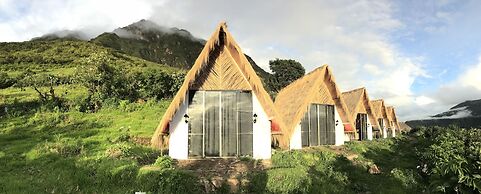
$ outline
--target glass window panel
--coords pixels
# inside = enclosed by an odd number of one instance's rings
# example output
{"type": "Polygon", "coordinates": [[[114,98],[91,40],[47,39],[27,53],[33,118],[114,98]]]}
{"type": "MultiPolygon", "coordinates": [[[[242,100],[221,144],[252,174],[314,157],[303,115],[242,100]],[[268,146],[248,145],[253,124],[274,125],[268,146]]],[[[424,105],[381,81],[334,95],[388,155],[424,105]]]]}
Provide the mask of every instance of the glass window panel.
{"type": "Polygon", "coordinates": [[[249,92],[238,92],[237,103],[238,110],[239,112],[238,117],[239,115],[239,133],[252,133],[253,131],[253,111],[252,98],[252,94],[249,92]]]}
{"type": "Polygon", "coordinates": [[[240,141],[239,142],[240,148],[239,148],[241,157],[242,156],[253,156],[253,146],[252,141],[253,143],[253,138],[252,134],[243,134],[239,136],[240,141]]]}
{"type": "Polygon", "coordinates": [[[309,146],[309,115],[307,111],[301,121],[301,142],[303,147],[309,146]]]}
{"type": "Polygon", "coordinates": [[[326,109],[326,105],[317,105],[319,118],[319,138],[320,140],[319,145],[326,145],[327,143],[327,118],[326,109]]]}
{"type": "Polygon", "coordinates": [[[222,101],[221,99],[222,107],[222,152],[221,156],[237,156],[237,105],[236,92],[226,91],[222,93],[222,101]]]}
{"type": "Polygon", "coordinates": [[[334,145],[335,143],[335,113],[334,106],[332,105],[326,105],[327,123],[327,144],[330,145],[334,145]]]}
{"type": "Polygon", "coordinates": [[[202,135],[190,135],[189,138],[189,157],[201,157],[203,156],[202,135]]]}
{"type": "Polygon", "coordinates": [[[319,145],[319,136],[318,138],[319,132],[318,118],[317,111],[317,106],[313,104],[312,103],[309,110],[310,114],[309,117],[310,125],[309,138],[310,142],[310,146],[315,146],[319,145]]]}
{"type": "Polygon", "coordinates": [[[205,156],[210,156],[212,157],[219,156],[220,140],[220,125],[219,127],[220,115],[219,109],[220,93],[218,92],[205,92],[205,118],[204,122],[205,126],[204,128],[205,134],[205,156]]]}

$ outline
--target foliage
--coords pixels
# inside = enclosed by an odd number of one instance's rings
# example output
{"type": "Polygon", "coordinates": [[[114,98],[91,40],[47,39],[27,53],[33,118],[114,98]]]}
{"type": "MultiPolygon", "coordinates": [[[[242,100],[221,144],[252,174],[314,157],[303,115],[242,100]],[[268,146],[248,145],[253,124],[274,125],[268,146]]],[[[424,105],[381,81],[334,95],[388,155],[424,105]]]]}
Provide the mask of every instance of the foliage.
{"type": "MultiPolygon", "coordinates": [[[[85,65],[78,69],[75,76],[78,83],[82,85],[88,89],[88,95],[86,99],[87,110],[95,112],[102,106],[102,102],[107,99],[114,99],[134,101],[138,99],[147,99],[149,98],[161,100],[160,99],[173,97],[175,93],[180,87],[183,80],[183,74],[168,73],[163,70],[152,68],[144,69],[140,71],[135,69],[129,71],[111,66],[112,60],[107,53],[97,53],[81,62],[85,65]]],[[[125,101],[120,101],[120,105],[124,105],[125,101]]]]}
{"type": "Polygon", "coordinates": [[[465,129],[453,126],[445,128],[437,127],[416,129],[412,132],[419,137],[420,141],[417,148],[417,152],[421,160],[421,165],[422,171],[429,181],[432,190],[436,191],[470,193],[468,192],[481,192],[481,129],[465,129]]]}
{"type": "Polygon", "coordinates": [[[161,169],[165,169],[172,168],[174,163],[173,163],[174,161],[168,156],[159,156],[156,160],[154,164],[154,166],[161,168],[161,169]]]}
{"type": "Polygon", "coordinates": [[[272,79],[268,81],[268,85],[270,85],[270,88],[277,92],[294,81],[298,79],[303,76],[304,76],[305,72],[305,70],[303,66],[298,62],[294,60],[290,59],[277,59],[269,61],[269,66],[272,72],[273,72],[272,77],[272,79]]]}
{"type": "Polygon", "coordinates": [[[16,85],[22,87],[31,87],[37,92],[40,102],[47,107],[52,108],[56,108],[64,110],[68,107],[66,107],[65,99],[61,96],[60,96],[55,92],[55,88],[62,83],[60,79],[53,75],[47,74],[38,74],[34,72],[30,71],[26,71],[22,76],[23,78],[18,81],[16,85]],[[45,87],[42,86],[47,86],[45,87]]]}

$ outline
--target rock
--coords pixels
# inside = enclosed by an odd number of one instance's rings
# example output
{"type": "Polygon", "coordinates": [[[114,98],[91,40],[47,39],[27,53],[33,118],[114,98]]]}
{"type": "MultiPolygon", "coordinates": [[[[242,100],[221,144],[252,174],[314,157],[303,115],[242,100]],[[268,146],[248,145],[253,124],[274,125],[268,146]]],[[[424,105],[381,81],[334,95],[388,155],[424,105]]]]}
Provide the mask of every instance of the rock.
{"type": "Polygon", "coordinates": [[[358,158],[358,155],[356,154],[350,154],[352,155],[348,155],[346,158],[351,161],[352,161],[357,158],[358,158]]]}
{"type": "Polygon", "coordinates": [[[369,174],[380,174],[381,172],[379,168],[378,169],[377,165],[373,164],[374,165],[371,165],[368,171],[369,174]]]}
{"type": "Polygon", "coordinates": [[[230,188],[230,192],[233,193],[238,193],[239,189],[239,185],[240,187],[238,179],[235,178],[231,178],[227,180],[227,184],[228,184],[230,188]]]}

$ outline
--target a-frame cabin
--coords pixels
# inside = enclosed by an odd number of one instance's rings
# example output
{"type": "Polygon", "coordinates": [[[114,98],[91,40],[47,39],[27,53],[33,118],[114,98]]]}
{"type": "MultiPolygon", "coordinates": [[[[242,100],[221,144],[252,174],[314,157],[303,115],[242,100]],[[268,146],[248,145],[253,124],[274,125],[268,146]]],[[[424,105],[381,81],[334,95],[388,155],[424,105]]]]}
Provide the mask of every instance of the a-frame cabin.
{"type": "Polygon", "coordinates": [[[378,99],[376,100],[372,100],[371,103],[373,110],[374,115],[378,125],[377,125],[380,132],[380,134],[378,134],[375,132],[372,134],[377,138],[387,138],[388,131],[389,121],[386,110],[387,110],[383,99],[378,99]]]}
{"type": "Polygon", "coordinates": [[[350,119],[354,122],[354,126],[356,130],[356,136],[349,136],[350,140],[372,140],[373,136],[372,132],[372,128],[377,126],[377,122],[375,122],[375,117],[373,114],[372,108],[367,92],[365,88],[360,88],[353,90],[342,93],[342,96],[347,105],[347,107],[350,113],[350,119]]]}
{"type": "Polygon", "coordinates": [[[271,124],[276,116],[273,101],[265,90],[260,79],[229,32],[225,23],[220,23],[208,41],[185,78],[183,84],[166,111],[151,140],[153,146],[159,148],[168,143],[168,150],[171,157],[177,159],[203,158],[210,157],[227,157],[250,156],[256,159],[267,159],[271,157],[271,124]]]}
{"type": "Polygon", "coordinates": [[[275,101],[275,106],[278,112],[284,120],[285,127],[282,130],[283,137],[281,141],[288,145],[290,149],[300,149],[304,147],[323,145],[342,145],[344,142],[344,125],[350,125],[346,104],[342,100],[340,91],[337,86],[330,68],[326,65],[316,69],[295,81],[281,90],[278,94],[275,101]]]}

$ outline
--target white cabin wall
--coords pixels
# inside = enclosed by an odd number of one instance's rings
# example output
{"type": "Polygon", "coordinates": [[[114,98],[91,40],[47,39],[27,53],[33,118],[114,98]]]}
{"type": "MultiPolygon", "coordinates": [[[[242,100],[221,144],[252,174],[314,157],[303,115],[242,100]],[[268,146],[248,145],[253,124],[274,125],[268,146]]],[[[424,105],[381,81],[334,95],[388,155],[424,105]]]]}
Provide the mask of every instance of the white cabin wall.
{"type": "Polygon", "coordinates": [[[267,114],[260,103],[258,99],[254,93],[252,93],[253,103],[253,114],[257,114],[257,122],[253,124],[253,157],[256,159],[267,159],[271,158],[271,123],[269,118],[267,114]]]}
{"type": "Polygon", "coordinates": [[[383,135],[382,134],[382,138],[387,138],[387,129],[386,125],[387,125],[386,121],[384,118],[382,119],[384,124],[382,131],[383,135]]]}
{"type": "Polygon", "coordinates": [[[368,125],[367,130],[367,138],[368,140],[372,140],[373,138],[373,127],[371,122],[370,121],[369,115],[367,115],[367,127],[368,125]]]}
{"type": "Polygon", "coordinates": [[[395,137],[396,135],[396,129],[394,125],[392,128],[392,136],[395,137]]]}
{"type": "Polygon", "coordinates": [[[343,145],[345,140],[345,138],[344,127],[343,122],[338,111],[337,107],[334,106],[335,114],[335,145],[343,145]]]}
{"type": "Polygon", "coordinates": [[[290,139],[290,144],[289,148],[292,150],[293,149],[302,149],[302,144],[301,129],[301,125],[299,122],[298,126],[297,124],[290,139]]]}
{"type": "Polygon", "coordinates": [[[170,134],[169,139],[169,156],[175,159],[188,159],[188,123],[186,123],[183,116],[187,113],[188,101],[186,97],[183,103],[177,111],[172,120],[169,124],[169,130],[170,134]]]}

